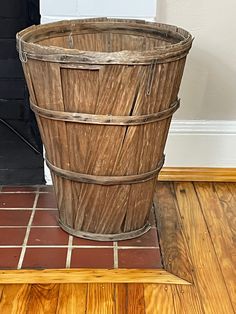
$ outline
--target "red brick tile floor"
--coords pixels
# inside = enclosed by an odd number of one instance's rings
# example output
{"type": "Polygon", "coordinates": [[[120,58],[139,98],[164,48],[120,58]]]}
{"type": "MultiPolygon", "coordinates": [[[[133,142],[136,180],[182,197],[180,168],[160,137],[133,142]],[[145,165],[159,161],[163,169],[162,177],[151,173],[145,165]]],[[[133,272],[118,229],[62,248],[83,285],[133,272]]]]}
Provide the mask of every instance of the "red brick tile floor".
{"type": "Polygon", "coordinates": [[[145,234],[135,239],[115,242],[102,242],[94,241],[73,237],[62,230],[57,223],[57,208],[52,186],[7,187],[1,185],[0,190],[0,269],[39,269],[62,268],[150,268],[163,268],[161,261],[161,254],[159,244],[157,228],[153,211],[150,218],[152,226],[150,230],[145,234]]]}

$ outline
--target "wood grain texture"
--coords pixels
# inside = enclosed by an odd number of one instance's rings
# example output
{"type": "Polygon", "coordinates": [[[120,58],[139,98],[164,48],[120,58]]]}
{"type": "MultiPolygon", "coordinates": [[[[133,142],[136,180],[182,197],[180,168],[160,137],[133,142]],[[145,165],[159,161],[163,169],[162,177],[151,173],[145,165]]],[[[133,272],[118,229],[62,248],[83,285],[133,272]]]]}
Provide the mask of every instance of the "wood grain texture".
{"type": "Polygon", "coordinates": [[[163,313],[168,314],[175,314],[176,312],[174,306],[172,291],[172,287],[167,285],[145,284],[144,287],[145,312],[147,314],[159,314],[163,313]]]}
{"type": "Polygon", "coordinates": [[[115,301],[116,299],[115,306],[115,313],[124,314],[128,313],[127,312],[128,306],[128,301],[127,294],[128,288],[127,284],[115,284],[115,301]]]}
{"type": "Polygon", "coordinates": [[[236,312],[236,245],[235,247],[236,227],[235,221],[236,213],[236,201],[234,197],[226,184],[218,183],[211,184],[201,183],[194,183],[198,195],[201,206],[204,208],[203,212],[214,247],[224,278],[235,312],[236,312]]]}
{"type": "Polygon", "coordinates": [[[108,282],[117,283],[160,283],[177,284],[190,285],[190,283],[162,269],[153,270],[145,269],[77,269],[51,269],[46,270],[0,270],[0,284],[11,283],[59,283],[110,283],[108,282]]]}
{"type": "Polygon", "coordinates": [[[145,314],[145,309],[144,292],[144,288],[143,284],[129,284],[127,288],[127,299],[128,297],[127,306],[127,313],[136,314],[145,314]]]}
{"type": "Polygon", "coordinates": [[[1,292],[0,305],[0,312],[3,313],[19,314],[26,313],[27,307],[30,297],[31,286],[29,285],[1,285],[0,288],[1,292]]]}
{"type": "Polygon", "coordinates": [[[173,186],[170,182],[158,182],[156,186],[154,197],[155,212],[156,216],[158,229],[159,233],[161,250],[164,266],[165,269],[179,277],[183,278],[189,282],[193,282],[192,274],[193,270],[193,266],[190,258],[187,244],[184,235],[178,211],[178,205],[175,196],[175,192],[173,186]]]}
{"type": "Polygon", "coordinates": [[[236,182],[236,168],[213,168],[191,167],[163,167],[158,177],[159,182],[160,181],[193,181],[214,182],[236,182]]]}
{"type": "Polygon", "coordinates": [[[203,313],[207,314],[209,312],[205,311],[204,311],[198,289],[196,285],[185,287],[181,288],[180,286],[171,286],[173,302],[173,307],[174,309],[176,314],[203,314],[203,313]]]}
{"type": "MultiPolygon", "coordinates": [[[[57,309],[59,292],[59,285],[53,284],[44,284],[42,285],[38,284],[36,285],[31,285],[30,293],[26,307],[25,313],[27,313],[31,308],[31,311],[36,308],[37,313],[42,314],[47,314],[56,313],[57,309]]],[[[24,312],[23,310],[21,313],[24,312]]]]}
{"type": "Polygon", "coordinates": [[[93,19],[64,22],[30,28],[17,35],[19,54],[27,59],[24,69],[32,99],[32,108],[36,114],[54,184],[61,223],[69,233],[84,232],[84,237],[88,234],[108,234],[114,234],[116,239],[122,239],[122,233],[127,233],[126,237],[133,238],[136,233],[132,233],[148,225],[148,218],[152,205],[155,180],[162,166],[163,154],[172,115],[179,106],[178,94],[187,54],[191,47],[193,37],[187,32],[175,26],[131,20],[109,19],[93,19]],[[61,59],[60,53],[65,54],[61,59]]]}
{"type": "Polygon", "coordinates": [[[206,313],[234,313],[232,305],[218,261],[201,209],[199,202],[192,183],[185,183],[175,183],[175,188],[183,229],[188,242],[189,253],[195,270],[194,277],[196,278],[196,282],[203,308],[206,313]],[[221,301],[223,298],[224,302],[221,301]]]}
{"type": "Polygon", "coordinates": [[[59,286],[59,290],[57,308],[55,312],[57,314],[62,314],[71,313],[82,314],[86,313],[87,303],[87,293],[88,285],[86,284],[61,284],[57,286],[59,286]]]}
{"type": "Polygon", "coordinates": [[[98,18],[96,19],[88,19],[68,21],[64,21],[32,27],[24,30],[17,34],[17,46],[20,53],[20,57],[25,59],[27,53],[27,57],[41,60],[66,63],[71,62],[94,64],[149,64],[154,58],[159,63],[176,60],[180,59],[182,55],[186,55],[191,47],[193,39],[187,31],[178,27],[169,25],[138,20],[98,18]]]}
{"type": "Polygon", "coordinates": [[[87,300],[86,313],[89,314],[95,314],[93,313],[102,314],[115,314],[115,297],[114,292],[115,294],[114,284],[108,283],[110,284],[89,284],[88,287],[87,296],[87,300]]]}
{"type": "Polygon", "coordinates": [[[117,116],[99,115],[83,113],[75,112],[64,112],[53,110],[44,109],[39,107],[31,102],[31,109],[40,116],[53,120],[86,124],[111,125],[127,126],[136,125],[142,125],[159,121],[163,120],[173,115],[173,114],[179,107],[179,100],[176,100],[169,108],[159,112],[146,115],[128,116],[117,116]]]}

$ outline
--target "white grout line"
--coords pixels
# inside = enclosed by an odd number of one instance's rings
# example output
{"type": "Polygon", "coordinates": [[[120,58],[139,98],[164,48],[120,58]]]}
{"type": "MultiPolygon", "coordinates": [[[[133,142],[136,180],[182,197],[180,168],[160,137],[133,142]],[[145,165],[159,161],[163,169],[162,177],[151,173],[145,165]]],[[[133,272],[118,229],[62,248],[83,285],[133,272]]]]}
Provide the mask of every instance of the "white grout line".
{"type": "Polygon", "coordinates": [[[67,254],[66,263],[66,268],[70,268],[71,260],[72,250],[73,240],[73,236],[70,235],[69,237],[68,246],[67,254]]]}
{"type": "Polygon", "coordinates": [[[103,245],[99,246],[87,245],[73,245],[73,248],[89,248],[87,249],[92,248],[94,249],[95,248],[101,249],[100,248],[112,249],[114,247],[112,246],[101,246],[103,245]]]}
{"type": "Polygon", "coordinates": [[[21,269],[26,250],[26,246],[28,241],[31,225],[32,224],[35,213],[35,211],[37,203],[39,197],[39,193],[38,192],[35,196],[35,201],[34,199],[33,207],[31,215],[27,228],[25,236],[22,247],[21,253],[18,264],[17,269],[21,269]]]}
{"type": "Polygon", "coordinates": [[[11,248],[22,248],[22,245],[3,245],[5,246],[0,246],[0,249],[11,248]]]}
{"type": "Polygon", "coordinates": [[[117,269],[118,267],[118,248],[117,250],[118,247],[117,242],[113,242],[114,249],[113,247],[114,255],[114,269],[117,269]]]}

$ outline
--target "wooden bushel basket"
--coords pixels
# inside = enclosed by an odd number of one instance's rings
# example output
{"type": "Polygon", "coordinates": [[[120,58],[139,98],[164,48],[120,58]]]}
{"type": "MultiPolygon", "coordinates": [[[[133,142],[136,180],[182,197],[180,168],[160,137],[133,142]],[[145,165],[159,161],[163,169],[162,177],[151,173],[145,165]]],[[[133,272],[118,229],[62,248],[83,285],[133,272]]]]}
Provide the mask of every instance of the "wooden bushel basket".
{"type": "Polygon", "coordinates": [[[46,152],[47,163],[51,171],[59,210],[59,222],[61,227],[72,235],[97,240],[118,240],[136,237],[146,232],[150,227],[149,216],[152,205],[155,182],[164,161],[163,154],[172,115],[180,105],[177,97],[187,55],[192,43],[192,36],[183,29],[173,26],[136,20],[127,20],[102,18],[84,20],[64,21],[27,28],[17,34],[17,46],[30,93],[31,107],[35,113],[46,152]]]}

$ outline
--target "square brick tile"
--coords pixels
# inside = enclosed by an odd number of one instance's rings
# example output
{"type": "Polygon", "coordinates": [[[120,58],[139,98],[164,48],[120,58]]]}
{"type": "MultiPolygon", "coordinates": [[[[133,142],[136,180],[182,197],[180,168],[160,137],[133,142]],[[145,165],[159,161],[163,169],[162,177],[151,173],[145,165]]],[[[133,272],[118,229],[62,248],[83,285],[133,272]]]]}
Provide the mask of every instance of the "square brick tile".
{"type": "Polygon", "coordinates": [[[36,207],[39,208],[57,208],[56,200],[55,197],[54,193],[43,193],[39,195],[38,201],[36,207]]]}
{"type": "Polygon", "coordinates": [[[91,240],[80,238],[74,237],[73,240],[73,245],[77,245],[94,246],[113,246],[113,242],[111,241],[97,241],[91,240]]]}
{"type": "Polygon", "coordinates": [[[65,232],[60,228],[42,228],[34,227],[36,228],[31,228],[27,245],[67,245],[69,237],[67,233],[65,232]]]}
{"type": "Polygon", "coordinates": [[[32,226],[58,226],[58,224],[57,220],[58,214],[57,210],[46,210],[40,211],[42,210],[36,210],[35,213],[34,218],[32,224],[32,226]]]}
{"type": "Polygon", "coordinates": [[[0,196],[0,208],[32,208],[35,198],[35,193],[12,193],[14,194],[6,193],[1,193],[0,196]]]}
{"type": "Polygon", "coordinates": [[[1,256],[0,261],[0,269],[15,269],[17,268],[20,255],[21,251],[21,248],[1,248],[0,251],[1,256]]]}
{"type": "Polygon", "coordinates": [[[3,226],[27,226],[32,212],[31,210],[0,210],[0,225],[3,226]]]}
{"type": "Polygon", "coordinates": [[[30,192],[37,191],[38,187],[36,186],[3,186],[2,188],[2,192],[30,192]]]}
{"type": "Polygon", "coordinates": [[[93,248],[74,248],[72,251],[71,264],[71,268],[113,268],[114,264],[114,258],[113,249],[105,248],[101,249],[93,248]]]}
{"type": "Polygon", "coordinates": [[[161,261],[160,253],[159,249],[119,249],[118,252],[118,264],[119,268],[150,268],[162,268],[161,261]]]}
{"type": "Polygon", "coordinates": [[[63,248],[27,248],[26,251],[22,266],[22,268],[38,269],[57,268],[65,268],[66,266],[67,249],[63,248]]]}
{"type": "Polygon", "coordinates": [[[25,237],[26,229],[27,228],[0,228],[0,245],[22,245],[25,237]]]}
{"type": "Polygon", "coordinates": [[[120,241],[118,243],[119,248],[121,246],[125,247],[126,246],[137,247],[135,246],[144,247],[159,247],[158,238],[156,229],[150,229],[148,232],[139,237],[133,239],[120,241]]]}

